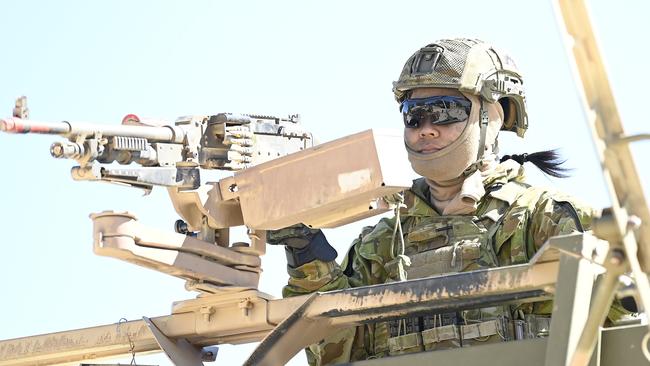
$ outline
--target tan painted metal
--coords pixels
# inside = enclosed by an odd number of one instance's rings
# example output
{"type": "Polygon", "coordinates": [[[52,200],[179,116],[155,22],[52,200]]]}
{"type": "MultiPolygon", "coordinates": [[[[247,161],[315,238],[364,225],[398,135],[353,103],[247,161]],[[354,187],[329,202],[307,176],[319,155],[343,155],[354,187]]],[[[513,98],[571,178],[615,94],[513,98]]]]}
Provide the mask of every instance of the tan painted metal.
{"type": "Polygon", "coordinates": [[[387,211],[388,206],[377,203],[377,199],[400,192],[410,187],[413,174],[404,151],[402,134],[368,130],[313,147],[236,173],[233,179],[228,180],[228,186],[239,199],[244,222],[247,227],[263,229],[277,229],[287,227],[301,222],[319,228],[335,227],[387,211]]]}
{"type": "Polygon", "coordinates": [[[148,228],[139,223],[133,214],[107,211],[102,213],[90,215],[94,223],[94,250],[96,254],[118,258],[139,265],[188,280],[196,280],[216,285],[256,288],[258,283],[261,263],[260,257],[235,251],[185,235],[148,228]]]}
{"type": "MultiPolygon", "coordinates": [[[[204,220],[207,220],[207,226],[214,228],[226,228],[243,225],[244,223],[239,202],[234,195],[227,196],[222,194],[221,181],[217,183],[213,182],[205,183],[195,190],[180,190],[175,187],[168,188],[168,193],[176,211],[188,225],[191,231],[199,231],[204,224],[204,220]]],[[[232,178],[227,178],[222,181],[225,181],[232,178]]]]}
{"type": "MultiPolygon", "coordinates": [[[[577,348],[587,324],[596,324],[596,328],[602,324],[615,292],[611,286],[606,289],[609,300],[605,305],[601,304],[591,303],[595,277],[606,271],[602,265],[606,258],[602,256],[595,256],[591,253],[607,253],[607,243],[592,236],[585,235],[580,246],[574,244],[566,237],[554,238],[556,245],[561,250],[559,270],[554,302],[554,309],[551,319],[550,334],[544,364],[548,366],[565,365],[585,365],[586,363],[572,361],[577,357],[580,361],[582,356],[587,356],[587,363],[591,356],[591,352],[577,348]],[[603,317],[597,315],[598,321],[589,321],[594,315],[589,307],[599,306],[604,313],[603,317]]],[[[617,281],[617,274],[606,278],[612,278],[617,281]]],[[[593,333],[591,337],[596,337],[598,333],[593,333]]]]}
{"type": "Polygon", "coordinates": [[[639,257],[644,271],[650,272],[650,213],[632,155],[626,142],[635,140],[626,137],[597,41],[589,18],[589,14],[584,0],[556,0],[555,4],[558,14],[560,27],[564,28],[565,42],[571,58],[571,62],[582,99],[588,122],[596,148],[612,203],[614,216],[617,220],[620,239],[627,232],[628,215],[638,216],[642,222],[635,235],[639,244],[639,257]]]}
{"type": "MultiPolygon", "coordinates": [[[[571,349],[562,364],[573,365],[587,364],[596,343],[597,326],[605,320],[606,312],[613,298],[613,292],[618,284],[618,275],[627,271],[632,273],[636,284],[637,298],[645,311],[650,310],[650,282],[648,278],[650,271],[650,212],[628,143],[647,137],[643,135],[633,136],[625,135],[605,67],[591,23],[586,3],[582,0],[554,0],[559,25],[562,29],[570,60],[586,114],[587,120],[602,168],[605,183],[609,193],[612,207],[603,211],[603,217],[594,220],[593,229],[595,235],[609,241],[614,251],[610,255],[611,260],[617,264],[608,266],[608,272],[599,280],[590,310],[591,321],[587,322],[579,340],[572,340],[571,349]]],[[[650,335],[650,324],[648,324],[648,334],[636,344],[642,348],[647,348],[647,340],[650,335]]]]}
{"type": "MultiPolygon", "coordinates": [[[[300,305],[304,298],[272,300],[271,296],[253,290],[229,294],[208,296],[175,304],[172,315],[152,318],[153,323],[169,338],[188,339],[192,344],[201,346],[222,343],[238,344],[261,340],[265,334],[300,305]]],[[[0,365],[7,366],[50,365],[91,359],[124,356],[131,354],[130,341],[134,343],[134,351],[140,354],[159,350],[158,345],[149,329],[143,321],[139,320],[88,328],[0,341],[0,365]]]]}

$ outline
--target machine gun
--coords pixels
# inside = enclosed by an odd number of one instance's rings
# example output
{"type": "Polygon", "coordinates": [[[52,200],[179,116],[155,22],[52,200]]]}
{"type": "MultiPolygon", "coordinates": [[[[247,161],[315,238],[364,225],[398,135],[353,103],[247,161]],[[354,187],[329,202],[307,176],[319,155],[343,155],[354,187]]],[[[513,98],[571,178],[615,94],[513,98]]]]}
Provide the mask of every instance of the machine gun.
{"type": "Polygon", "coordinates": [[[313,146],[313,136],[300,125],[298,114],[285,118],[257,115],[243,115],[224,113],[208,116],[181,116],[172,124],[162,121],[148,121],[144,124],[134,113],[124,117],[120,126],[71,122],[50,123],[27,120],[26,97],[21,97],[16,102],[14,117],[0,120],[0,131],[11,133],[26,133],[55,134],[65,137],[69,140],[51,144],[50,151],[52,157],[74,159],[80,164],[71,170],[74,180],[98,180],[129,185],[149,190],[154,186],[177,187],[181,189],[196,189],[201,185],[198,168],[236,171],[313,146]],[[138,163],[142,168],[116,168],[105,165],[114,162],[124,165],[138,163]]]}

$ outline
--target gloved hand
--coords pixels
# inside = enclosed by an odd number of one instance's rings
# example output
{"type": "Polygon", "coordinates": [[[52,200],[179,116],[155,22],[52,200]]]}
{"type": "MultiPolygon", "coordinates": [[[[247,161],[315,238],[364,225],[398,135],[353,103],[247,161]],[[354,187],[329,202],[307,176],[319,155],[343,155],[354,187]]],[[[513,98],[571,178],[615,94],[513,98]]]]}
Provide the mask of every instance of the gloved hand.
{"type": "Polygon", "coordinates": [[[320,229],[312,229],[301,223],[284,228],[267,232],[267,243],[273,245],[285,245],[292,248],[301,249],[307,246],[310,242],[312,238],[320,232],[320,229]]]}
{"type": "Polygon", "coordinates": [[[297,224],[286,228],[269,231],[267,233],[267,243],[273,245],[285,245],[285,249],[287,257],[287,262],[289,266],[295,268],[315,260],[330,261],[336,259],[337,253],[335,249],[329,244],[321,229],[312,229],[303,224],[297,224]]]}

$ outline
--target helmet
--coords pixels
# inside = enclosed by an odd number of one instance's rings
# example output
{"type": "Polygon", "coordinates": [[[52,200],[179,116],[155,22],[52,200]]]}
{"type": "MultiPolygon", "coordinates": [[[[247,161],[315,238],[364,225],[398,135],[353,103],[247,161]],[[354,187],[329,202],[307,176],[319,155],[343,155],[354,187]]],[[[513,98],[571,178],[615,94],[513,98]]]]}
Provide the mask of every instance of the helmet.
{"type": "Polygon", "coordinates": [[[451,88],[467,93],[479,96],[484,100],[491,103],[498,102],[502,105],[504,112],[504,122],[501,129],[515,132],[522,138],[528,126],[524,92],[522,79],[517,67],[512,59],[506,53],[500,52],[490,45],[479,40],[471,39],[443,39],[422,48],[413,54],[407,61],[397,81],[393,82],[393,91],[398,102],[402,102],[406,97],[409,90],[426,87],[451,88]]]}

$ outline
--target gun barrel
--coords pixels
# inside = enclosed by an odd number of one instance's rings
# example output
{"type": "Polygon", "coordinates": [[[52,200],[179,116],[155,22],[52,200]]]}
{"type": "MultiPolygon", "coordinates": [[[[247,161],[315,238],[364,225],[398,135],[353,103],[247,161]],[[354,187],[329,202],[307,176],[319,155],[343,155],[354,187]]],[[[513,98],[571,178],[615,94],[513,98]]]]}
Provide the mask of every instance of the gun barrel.
{"type": "Polygon", "coordinates": [[[0,130],[9,133],[30,133],[53,134],[61,135],[67,137],[82,135],[91,135],[99,133],[106,137],[114,136],[135,137],[145,138],[150,141],[177,143],[183,143],[184,134],[182,130],[173,126],[152,127],[148,126],[95,124],[80,122],[43,122],[23,119],[15,118],[0,119],[0,130]]]}
{"type": "Polygon", "coordinates": [[[15,118],[0,119],[0,130],[9,133],[30,133],[53,134],[66,134],[70,132],[70,125],[64,122],[59,123],[41,122],[26,120],[15,118]]]}

